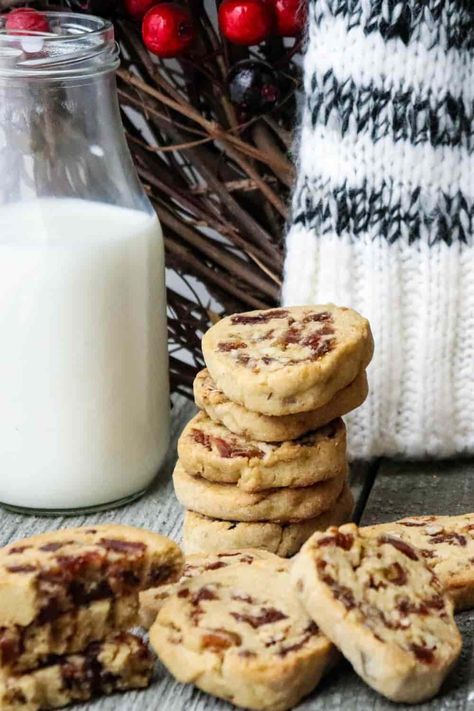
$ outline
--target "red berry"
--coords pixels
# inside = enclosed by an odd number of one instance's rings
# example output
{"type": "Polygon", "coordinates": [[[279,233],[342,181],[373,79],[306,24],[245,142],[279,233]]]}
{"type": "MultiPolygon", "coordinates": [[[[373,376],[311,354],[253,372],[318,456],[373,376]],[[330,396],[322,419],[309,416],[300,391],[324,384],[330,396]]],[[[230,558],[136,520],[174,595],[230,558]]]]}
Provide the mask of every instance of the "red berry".
{"type": "Polygon", "coordinates": [[[220,29],[223,36],[231,42],[236,44],[248,46],[258,44],[264,40],[270,35],[273,28],[274,20],[272,8],[263,0],[223,0],[219,8],[218,16],[220,29]]]}
{"type": "Polygon", "coordinates": [[[7,16],[5,24],[6,30],[10,33],[48,33],[50,29],[48,21],[44,14],[31,8],[19,8],[11,11],[7,16]]]}
{"type": "Polygon", "coordinates": [[[157,4],[158,0],[123,0],[124,8],[127,14],[136,19],[142,19],[147,12],[155,5],[157,4]]]}
{"type": "Polygon", "coordinates": [[[279,36],[288,37],[295,37],[300,35],[303,31],[305,27],[307,18],[307,0],[272,0],[276,19],[276,32],[279,36]]]}
{"type": "Polygon", "coordinates": [[[169,58],[178,56],[185,52],[193,42],[196,34],[191,15],[186,8],[171,2],[164,2],[151,8],[144,17],[142,28],[142,34],[144,43],[151,52],[162,58],[169,58]]]}

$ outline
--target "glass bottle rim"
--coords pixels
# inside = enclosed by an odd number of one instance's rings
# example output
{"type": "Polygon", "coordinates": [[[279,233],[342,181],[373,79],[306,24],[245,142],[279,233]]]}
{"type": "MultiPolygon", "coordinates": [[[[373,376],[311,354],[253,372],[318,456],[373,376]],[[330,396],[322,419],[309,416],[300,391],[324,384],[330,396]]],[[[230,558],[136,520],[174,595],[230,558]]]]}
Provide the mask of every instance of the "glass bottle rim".
{"type": "Polygon", "coordinates": [[[95,16],[64,12],[45,11],[41,14],[48,20],[50,32],[8,30],[6,25],[8,14],[0,16],[0,77],[17,78],[42,78],[59,79],[94,75],[115,70],[119,64],[119,50],[115,37],[113,24],[108,20],[95,16]]]}

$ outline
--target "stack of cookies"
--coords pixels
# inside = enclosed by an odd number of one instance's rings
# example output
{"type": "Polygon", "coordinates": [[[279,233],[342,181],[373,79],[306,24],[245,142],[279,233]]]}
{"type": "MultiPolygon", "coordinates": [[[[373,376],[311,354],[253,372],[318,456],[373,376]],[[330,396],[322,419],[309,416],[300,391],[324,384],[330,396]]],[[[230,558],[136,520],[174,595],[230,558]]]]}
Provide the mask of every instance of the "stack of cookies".
{"type": "Polygon", "coordinates": [[[140,591],[176,580],[182,572],[182,555],[177,545],[159,534],[120,525],[99,525],[92,528],[66,529],[19,541],[0,550],[0,708],[4,711],[33,711],[60,707],[76,701],[85,701],[96,695],[146,687],[150,682],[153,670],[153,657],[141,638],[127,631],[138,622],[138,598],[140,591]]]}
{"type": "Polygon", "coordinates": [[[178,443],[179,458],[174,474],[175,493],[186,509],[184,528],[184,547],[187,554],[256,546],[285,557],[294,555],[314,531],[340,524],[350,516],[353,500],[347,481],[346,433],[341,416],[359,406],[367,396],[366,368],[372,356],[373,342],[368,321],[350,309],[326,305],[256,311],[227,317],[213,326],[203,337],[203,353],[207,368],[197,376],[194,389],[196,402],[201,410],[186,426],[178,443]]]}

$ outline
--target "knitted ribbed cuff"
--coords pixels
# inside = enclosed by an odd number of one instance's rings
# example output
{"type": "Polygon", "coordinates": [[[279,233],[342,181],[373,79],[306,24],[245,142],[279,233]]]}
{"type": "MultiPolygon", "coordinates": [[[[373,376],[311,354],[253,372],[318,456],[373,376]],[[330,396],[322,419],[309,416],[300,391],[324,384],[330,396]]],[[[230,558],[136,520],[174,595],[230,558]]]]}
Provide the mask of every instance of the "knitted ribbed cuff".
{"type": "Polygon", "coordinates": [[[299,142],[299,173],[293,201],[293,217],[288,234],[283,297],[286,304],[333,302],[354,307],[370,319],[374,333],[376,352],[369,373],[371,392],[368,402],[349,418],[351,456],[364,457],[387,454],[446,456],[474,450],[474,76],[474,7],[463,0],[371,0],[313,0],[310,4],[310,29],[304,69],[306,98],[299,142]]]}

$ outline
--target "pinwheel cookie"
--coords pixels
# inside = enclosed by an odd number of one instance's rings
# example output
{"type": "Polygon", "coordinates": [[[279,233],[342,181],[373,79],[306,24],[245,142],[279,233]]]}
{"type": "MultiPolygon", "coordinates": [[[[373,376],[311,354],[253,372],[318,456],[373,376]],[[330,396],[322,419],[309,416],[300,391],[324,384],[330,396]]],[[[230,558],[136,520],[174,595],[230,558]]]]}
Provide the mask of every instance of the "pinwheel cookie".
{"type": "Polygon", "coordinates": [[[452,598],[457,610],[467,609],[474,606],[474,513],[455,516],[418,516],[406,518],[392,523],[374,525],[363,529],[364,535],[368,534],[378,536],[387,534],[396,536],[419,549],[426,562],[435,572],[452,598]]]}
{"type": "Polygon", "coordinates": [[[346,432],[343,420],[337,419],[320,429],[296,440],[279,443],[266,443],[248,439],[230,432],[226,427],[213,421],[201,411],[187,424],[178,442],[178,452],[181,463],[188,472],[222,484],[231,483],[248,492],[256,492],[274,488],[308,486],[345,474],[347,470],[346,449],[346,432]]]}
{"type": "Polygon", "coordinates": [[[287,561],[274,557],[253,567],[245,562],[215,570],[211,570],[184,582],[164,604],[150,632],[150,642],[163,663],[179,681],[194,684],[205,691],[247,709],[275,711],[285,711],[314,689],[334,658],[334,648],[308,616],[291,587],[287,561]]]}
{"type": "Polygon", "coordinates": [[[261,561],[268,561],[279,562],[274,555],[266,551],[252,548],[226,551],[221,547],[217,553],[202,553],[186,556],[183,572],[179,582],[147,590],[140,594],[140,620],[144,627],[148,628],[152,625],[165,601],[175,592],[180,584],[188,579],[198,576],[205,572],[220,569],[238,564],[244,564],[248,566],[258,566],[261,561]]]}
{"type": "Polygon", "coordinates": [[[292,569],[292,580],[302,603],[311,617],[349,660],[358,674],[373,688],[393,701],[409,703],[421,702],[434,696],[459,655],[463,643],[453,617],[453,604],[436,575],[426,564],[420,552],[404,541],[387,534],[371,536],[349,524],[338,528],[334,527],[312,536],[297,556],[292,569]]]}
{"type": "Polygon", "coordinates": [[[203,354],[209,373],[220,390],[231,400],[253,411],[272,416],[279,416],[314,410],[325,405],[341,390],[350,385],[370,362],[373,351],[373,341],[368,321],[353,310],[329,304],[321,306],[303,306],[237,314],[224,318],[209,329],[202,339],[203,354]]]}
{"type": "Polygon", "coordinates": [[[269,521],[289,523],[314,518],[330,508],[341,493],[346,481],[345,475],[332,478],[311,486],[296,488],[278,488],[256,492],[247,492],[233,484],[221,484],[187,473],[179,460],[173,474],[173,479],[176,496],[182,505],[189,510],[214,518],[230,521],[247,521],[254,522],[269,521]]]}
{"type": "Polygon", "coordinates": [[[250,410],[228,398],[217,386],[206,368],[196,375],[194,383],[194,396],[197,406],[206,412],[211,419],[222,424],[232,432],[247,438],[265,442],[279,442],[296,439],[327,424],[333,420],[346,414],[358,407],[365,401],[368,393],[367,377],[365,371],[361,371],[352,383],[336,393],[330,401],[315,410],[279,416],[265,415],[250,410]]]}
{"type": "Polygon", "coordinates": [[[215,552],[222,548],[227,550],[254,547],[266,550],[283,557],[289,557],[297,553],[303,544],[314,532],[323,530],[332,525],[339,525],[350,520],[354,502],[350,487],[346,484],[333,506],[317,517],[294,523],[283,524],[272,522],[248,522],[226,521],[211,518],[189,511],[185,512],[183,534],[183,546],[185,553],[215,552]]]}

